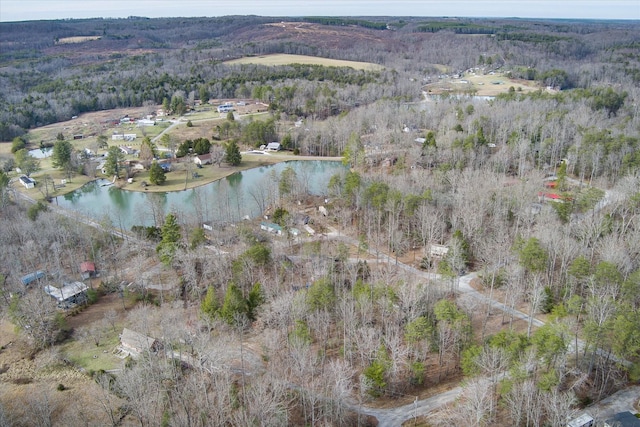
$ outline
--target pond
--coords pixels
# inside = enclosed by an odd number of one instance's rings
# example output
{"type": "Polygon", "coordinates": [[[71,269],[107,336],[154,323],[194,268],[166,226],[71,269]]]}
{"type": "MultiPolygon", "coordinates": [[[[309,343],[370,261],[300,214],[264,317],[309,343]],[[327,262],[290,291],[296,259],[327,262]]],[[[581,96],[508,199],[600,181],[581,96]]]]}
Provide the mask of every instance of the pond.
{"type": "Polygon", "coordinates": [[[29,155],[37,159],[43,159],[51,156],[52,154],[52,148],[50,147],[42,147],[44,148],[33,149],[28,151],[29,155]]]}
{"type": "Polygon", "coordinates": [[[302,193],[308,193],[314,195],[325,195],[330,177],[347,169],[341,162],[331,161],[290,161],[239,172],[217,181],[195,188],[177,192],[157,193],[133,192],[120,189],[103,179],[94,181],[73,192],[55,198],[54,203],[69,210],[73,210],[100,222],[108,223],[124,230],[130,230],[133,225],[159,225],[168,212],[173,212],[183,221],[206,222],[234,222],[246,217],[254,218],[260,216],[268,206],[274,203],[278,198],[280,173],[289,166],[295,171],[297,189],[302,193]]]}

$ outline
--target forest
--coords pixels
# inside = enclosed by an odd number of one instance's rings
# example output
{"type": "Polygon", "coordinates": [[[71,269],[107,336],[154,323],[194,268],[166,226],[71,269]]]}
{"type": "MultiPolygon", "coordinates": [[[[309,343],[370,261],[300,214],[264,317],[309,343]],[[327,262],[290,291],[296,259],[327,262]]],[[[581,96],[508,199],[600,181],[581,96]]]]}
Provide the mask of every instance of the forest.
{"type": "Polygon", "coordinates": [[[0,162],[0,425],[178,425],[182,426],[281,425],[563,426],[586,411],[600,424],[609,416],[593,410],[601,400],[640,381],[640,23],[632,21],[382,18],[275,18],[235,16],[218,18],[104,19],[0,23],[0,162]],[[323,197],[308,195],[310,177],[287,168],[256,185],[252,192],[273,224],[261,229],[261,219],[233,224],[221,221],[204,230],[202,215],[172,212],[164,217],[151,202],[155,225],[122,233],[105,224],[92,224],[41,199],[29,203],[16,180],[15,167],[38,169],[22,150],[49,143],[72,150],[67,143],[32,139],[32,129],[89,112],[158,104],[178,115],[210,99],[253,99],[268,105],[268,119],[226,120],[215,135],[172,141],[180,152],[215,150],[211,140],[251,149],[274,140],[304,156],[341,156],[346,170],[333,176],[323,197]],[[381,71],[299,64],[281,66],[225,64],[226,60],[276,53],[300,54],[373,63],[384,67],[381,71]],[[41,288],[80,276],[79,266],[90,260],[101,275],[88,280],[87,303],[61,309],[41,288]],[[140,351],[113,363],[115,348],[124,346],[125,331],[136,331],[140,351]],[[490,80],[472,90],[441,89],[443,80],[462,88],[480,74],[490,80]],[[47,274],[28,287],[20,278],[36,270],[47,274]],[[75,43],[60,42],[76,36],[100,38],[75,43]],[[316,231],[303,236],[292,233],[307,226],[316,231]],[[496,95],[479,96],[491,86],[496,95]]]}

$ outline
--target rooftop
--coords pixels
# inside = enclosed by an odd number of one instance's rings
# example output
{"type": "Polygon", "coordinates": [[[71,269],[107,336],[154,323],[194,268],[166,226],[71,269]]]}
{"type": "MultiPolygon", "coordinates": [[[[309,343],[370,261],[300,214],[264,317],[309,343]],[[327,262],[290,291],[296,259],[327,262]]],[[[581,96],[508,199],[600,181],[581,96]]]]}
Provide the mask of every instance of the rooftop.
{"type": "Polygon", "coordinates": [[[54,298],[59,302],[63,302],[68,299],[85,292],[88,288],[84,283],[80,282],[75,282],[66,284],[59,288],[49,285],[45,286],[44,289],[45,292],[54,298]]]}

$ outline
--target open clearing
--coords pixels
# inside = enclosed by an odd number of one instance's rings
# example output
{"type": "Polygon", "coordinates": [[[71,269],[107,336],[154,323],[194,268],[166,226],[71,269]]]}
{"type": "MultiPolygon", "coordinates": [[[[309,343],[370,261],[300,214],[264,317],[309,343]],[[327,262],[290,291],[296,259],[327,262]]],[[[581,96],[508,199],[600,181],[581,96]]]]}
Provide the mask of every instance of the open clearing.
{"type": "Polygon", "coordinates": [[[371,63],[341,60],[301,55],[281,54],[247,57],[225,62],[227,64],[253,64],[271,66],[288,65],[292,64],[315,65],[339,67],[350,67],[359,70],[376,71],[385,68],[379,65],[371,63]]]}
{"type": "Polygon", "coordinates": [[[512,86],[516,92],[526,93],[537,91],[542,88],[535,82],[521,79],[513,79],[503,73],[484,74],[480,73],[465,73],[457,78],[451,77],[444,78],[436,82],[426,85],[425,89],[429,94],[438,95],[447,93],[456,94],[465,94],[481,96],[495,96],[502,93],[507,93],[512,86]]]}
{"type": "Polygon", "coordinates": [[[88,41],[99,40],[101,39],[101,36],[75,36],[71,37],[66,37],[58,39],[57,44],[63,44],[80,43],[88,41]]]}

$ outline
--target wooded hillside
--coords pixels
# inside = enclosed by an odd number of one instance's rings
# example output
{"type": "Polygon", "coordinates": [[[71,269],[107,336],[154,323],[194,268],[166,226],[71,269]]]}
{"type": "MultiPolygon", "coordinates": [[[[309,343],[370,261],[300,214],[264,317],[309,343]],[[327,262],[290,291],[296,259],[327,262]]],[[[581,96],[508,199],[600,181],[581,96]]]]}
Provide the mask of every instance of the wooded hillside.
{"type": "MultiPolygon", "coordinates": [[[[593,21],[390,18],[300,19],[248,17],[46,21],[0,24],[0,138],[7,141],[0,152],[0,304],[4,324],[0,338],[0,424],[23,425],[374,425],[371,416],[395,426],[416,417],[428,425],[560,426],[612,393],[640,379],[640,33],[638,22],[593,21]],[[210,135],[159,139],[182,157],[210,154],[217,160],[204,168],[219,168],[224,159],[242,163],[240,152],[278,140],[293,155],[342,156],[346,171],[333,176],[323,196],[309,195],[310,176],[287,168],[256,184],[250,192],[264,216],[230,225],[222,201],[194,198],[195,214],[162,214],[162,195],[140,209],[154,217],[154,224],[121,233],[108,223],[89,223],[74,214],[63,215],[40,189],[22,189],[15,166],[39,180],[37,160],[27,158],[24,149],[50,142],[56,151],[52,167],[74,176],[87,171],[70,159],[75,147],[61,135],[53,141],[33,140],[32,128],[107,108],[160,105],[178,117],[210,100],[253,99],[266,106],[262,116],[222,117],[210,135]],[[300,54],[380,64],[382,72],[310,65],[225,64],[225,60],[275,53],[300,54]],[[87,303],[64,308],[41,289],[80,279],[80,266],[88,260],[97,264],[100,276],[88,278],[87,303]],[[152,344],[121,361],[123,327],[152,344]],[[220,215],[204,227],[203,205],[215,205],[220,215]],[[23,277],[39,270],[47,275],[25,287],[23,277]],[[427,399],[457,388],[434,409],[427,399]],[[93,406],[70,407],[84,395],[93,397],[93,406]],[[499,95],[475,96],[488,85],[499,95]],[[385,408],[408,405],[400,416],[385,408]],[[44,200],[29,204],[21,194],[44,200]]],[[[155,145],[147,137],[143,161],[153,165],[155,145]]],[[[112,142],[114,169],[123,161],[112,142]]]]}

